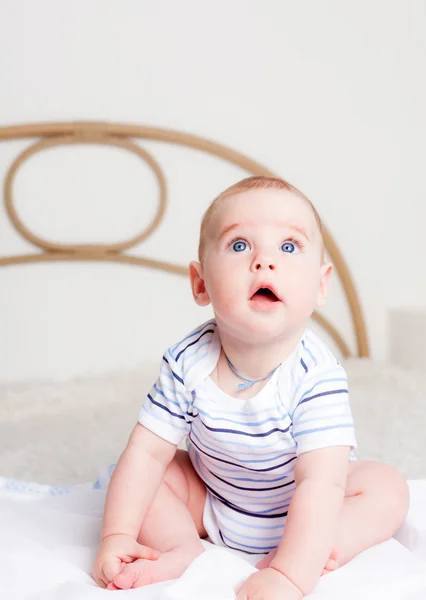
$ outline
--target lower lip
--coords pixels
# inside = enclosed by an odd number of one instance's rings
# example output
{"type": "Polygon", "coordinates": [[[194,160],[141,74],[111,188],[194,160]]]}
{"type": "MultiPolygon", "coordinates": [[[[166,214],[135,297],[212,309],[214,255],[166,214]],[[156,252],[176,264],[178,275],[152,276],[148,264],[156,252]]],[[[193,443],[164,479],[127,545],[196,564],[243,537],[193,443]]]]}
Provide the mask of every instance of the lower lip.
{"type": "Polygon", "coordinates": [[[281,301],[274,301],[269,299],[265,297],[260,296],[250,300],[250,305],[257,310],[266,312],[275,310],[281,305],[281,301]]]}

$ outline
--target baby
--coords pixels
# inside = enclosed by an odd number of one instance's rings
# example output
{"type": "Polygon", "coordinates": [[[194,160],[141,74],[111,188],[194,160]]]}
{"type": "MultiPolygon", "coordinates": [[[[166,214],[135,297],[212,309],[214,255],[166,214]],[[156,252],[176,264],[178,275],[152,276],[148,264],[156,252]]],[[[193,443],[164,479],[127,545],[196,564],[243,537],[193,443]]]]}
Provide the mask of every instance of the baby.
{"type": "Polygon", "coordinates": [[[325,305],[333,265],[325,262],[320,218],[308,198],[284,180],[270,177],[248,177],[224,191],[211,205],[202,219],[198,261],[190,263],[190,280],[195,301],[200,306],[212,305],[215,317],[172,346],[163,356],[159,377],[142,407],[136,425],[112,475],[107,494],[100,549],[92,573],[98,584],[112,590],[127,589],[179,577],[204,548],[199,538],[208,538],[215,544],[264,556],[257,564],[258,569],[236,592],[238,600],[298,600],[313,590],[321,575],[347,563],[358,553],[391,537],[404,520],[409,504],[407,483],[395,470],[384,464],[356,460],[352,452],[356,445],[345,371],[323,342],[306,327],[315,308],[325,305]],[[176,449],[185,438],[188,452],[176,449]]]}

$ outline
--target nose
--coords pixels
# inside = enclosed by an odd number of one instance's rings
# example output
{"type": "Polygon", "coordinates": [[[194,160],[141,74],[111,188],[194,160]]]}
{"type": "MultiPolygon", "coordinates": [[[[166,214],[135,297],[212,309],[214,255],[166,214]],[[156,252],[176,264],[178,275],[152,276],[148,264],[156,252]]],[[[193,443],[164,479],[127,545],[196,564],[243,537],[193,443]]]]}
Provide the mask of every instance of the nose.
{"type": "Polygon", "coordinates": [[[266,270],[270,270],[272,271],[276,269],[276,267],[273,261],[269,258],[265,256],[257,256],[253,261],[251,266],[251,270],[255,272],[257,271],[266,270]]]}

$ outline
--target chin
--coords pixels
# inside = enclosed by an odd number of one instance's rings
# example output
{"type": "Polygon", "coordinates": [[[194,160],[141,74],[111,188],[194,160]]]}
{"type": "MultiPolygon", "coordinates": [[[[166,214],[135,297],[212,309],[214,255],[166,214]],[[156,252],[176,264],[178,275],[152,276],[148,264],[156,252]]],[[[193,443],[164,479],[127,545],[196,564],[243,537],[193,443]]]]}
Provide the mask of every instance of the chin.
{"type": "Polygon", "coordinates": [[[266,341],[272,337],[278,337],[285,335],[287,328],[285,324],[273,318],[265,318],[261,316],[257,317],[255,316],[248,320],[244,325],[244,330],[250,341],[266,341]]]}

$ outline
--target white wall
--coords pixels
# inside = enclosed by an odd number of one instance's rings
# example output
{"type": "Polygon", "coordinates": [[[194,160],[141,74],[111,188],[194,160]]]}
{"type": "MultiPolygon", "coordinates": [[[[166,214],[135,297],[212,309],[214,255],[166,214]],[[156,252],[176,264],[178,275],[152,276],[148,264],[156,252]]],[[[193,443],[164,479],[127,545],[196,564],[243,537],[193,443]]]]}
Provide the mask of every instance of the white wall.
{"type": "MultiPolygon", "coordinates": [[[[201,2],[194,0],[76,0],[66,3],[52,0],[3,0],[0,6],[0,124],[63,120],[105,120],[163,126],[207,136],[247,154],[295,184],[313,200],[340,246],[355,279],[365,311],[373,354],[378,359],[387,357],[387,308],[426,305],[425,249],[422,235],[426,222],[425,197],[426,69],[426,5],[423,0],[364,0],[360,2],[267,0],[263,2],[244,0],[201,2]]],[[[148,354],[157,357],[163,346],[208,315],[192,306],[186,281],[119,266],[59,264],[0,270],[0,379],[67,374],[133,364],[148,354]],[[165,325],[160,330],[159,311],[163,312],[165,325]]],[[[37,156],[23,168],[14,186],[19,211],[38,233],[64,241],[97,241],[118,239],[135,232],[154,210],[155,185],[147,169],[140,169],[136,159],[106,148],[63,149],[37,156]],[[85,210],[89,222],[80,221],[85,210]],[[127,177],[124,192],[119,187],[127,177]]],[[[211,197],[242,174],[195,154],[147,144],[164,164],[172,187],[171,209],[161,231],[138,251],[186,263],[195,255],[198,221],[211,197]]],[[[1,210],[0,215],[0,255],[29,251],[28,246],[15,235],[1,210]]],[[[0,144],[0,173],[2,177],[15,154],[29,142],[0,144]]],[[[331,302],[329,312],[349,331],[344,310],[331,302]]]]}

